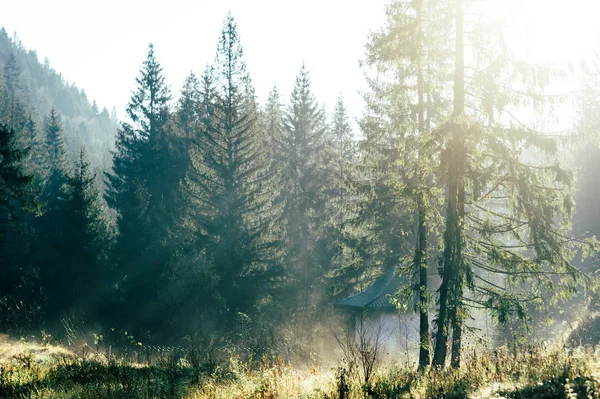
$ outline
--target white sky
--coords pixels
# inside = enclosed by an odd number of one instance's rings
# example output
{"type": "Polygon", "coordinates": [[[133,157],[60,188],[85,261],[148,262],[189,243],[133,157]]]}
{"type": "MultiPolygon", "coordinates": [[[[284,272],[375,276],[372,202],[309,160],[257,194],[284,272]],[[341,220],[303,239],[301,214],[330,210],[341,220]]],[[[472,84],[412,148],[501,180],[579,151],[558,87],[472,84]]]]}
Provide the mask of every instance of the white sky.
{"type": "Polygon", "coordinates": [[[288,100],[295,77],[304,61],[310,73],[317,99],[332,109],[339,93],[343,94],[352,113],[358,115],[363,104],[357,90],[364,88],[364,78],[357,62],[363,55],[369,29],[378,29],[383,23],[386,0],[353,1],[349,0],[305,0],[299,1],[277,0],[194,0],[147,1],[115,0],[93,1],[85,0],[29,0],[3,1],[0,13],[0,23],[10,35],[15,31],[27,49],[35,49],[41,62],[47,56],[51,67],[85,91],[91,101],[95,99],[100,107],[116,107],[119,117],[123,117],[125,106],[134,87],[139,68],[148,51],[147,44],[152,43],[165,72],[174,97],[178,96],[183,80],[192,70],[200,76],[206,64],[214,59],[219,33],[227,12],[231,11],[236,20],[244,49],[244,57],[261,103],[265,101],[272,87],[276,84],[284,102],[288,100]]]}
{"type": "MultiPolygon", "coordinates": [[[[365,81],[357,61],[363,57],[368,31],[380,28],[384,21],[384,9],[389,0],[171,0],[167,2],[151,0],[108,0],[100,1],[80,0],[3,0],[0,15],[0,26],[4,26],[9,34],[16,32],[26,48],[35,49],[41,61],[47,56],[51,66],[67,79],[86,91],[88,98],[109,109],[114,105],[120,117],[124,116],[124,108],[134,87],[139,68],[147,53],[147,44],[154,43],[157,55],[167,75],[174,97],[178,96],[183,79],[192,71],[201,74],[205,65],[213,60],[221,26],[228,11],[234,14],[245,52],[245,58],[260,101],[264,102],[273,85],[277,85],[284,102],[288,99],[295,77],[304,61],[310,72],[317,99],[332,109],[338,95],[343,93],[352,116],[359,116],[363,103],[357,91],[365,88],[365,81]]],[[[573,59],[596,42],[599,37],[597,19],[600,9],[598,0],[488,0],[490,11],[510,14],[512,30],[510,34],[520,53],[536,61],[560,62],[573,59]]]]}

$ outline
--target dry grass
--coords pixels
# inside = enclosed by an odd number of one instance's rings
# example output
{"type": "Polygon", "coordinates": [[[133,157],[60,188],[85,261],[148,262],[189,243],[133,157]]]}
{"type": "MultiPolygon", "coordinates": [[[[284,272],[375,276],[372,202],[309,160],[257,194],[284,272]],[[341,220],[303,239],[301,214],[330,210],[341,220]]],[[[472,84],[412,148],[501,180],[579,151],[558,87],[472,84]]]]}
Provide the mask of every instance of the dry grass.
{"type": "Polygon", "coordinates": [[[297,369],[279,357],[263,356],[259,363],[235,355],[213,368],[192,367],[185,352],[163,354],[145,362],[105,356],[101,354],[76,354],[59,346],[29,342],[13,341],[2,338],[0,364],[0,398],[177,398],[198,399],[221,398],[263,399],[308,398],[314,399],[421,398],[557,398],[573,397],[598,398],[600,383],[600,348],[589,347],[572,349],[559,345],[548,347],[531,347],[510,350],[500,348],[489,353],[473,352],[465,357],[464,366],[457,370],[443,370],[429,369],[422,373],[400,367],[388,366],[377,371],[368,386],[364,385],[354,365],[344,362],[334,369],[315,367],[297,369]]]}
{"type": "Polygon", "coordinates": [[[19,358],[25,359],[29,358],[31,362],[38,364],[56,363],[60,360],[66,359],[71,360],[75,360],[76,356],[73,352],[61,346],[30,341],[10,339],[7,334],[0,334],[0,364],[13,362],[19,358]]]}

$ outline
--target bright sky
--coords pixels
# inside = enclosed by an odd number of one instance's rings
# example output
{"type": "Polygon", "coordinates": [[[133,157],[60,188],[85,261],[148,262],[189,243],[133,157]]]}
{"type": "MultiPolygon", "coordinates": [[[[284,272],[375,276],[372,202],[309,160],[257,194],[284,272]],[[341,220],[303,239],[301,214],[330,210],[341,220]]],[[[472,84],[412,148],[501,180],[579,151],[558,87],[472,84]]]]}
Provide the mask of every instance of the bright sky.
{"type": "MultiPolygon", "coordinates": [[[[359,116],[363,103],[357,91],[366,87],[358,62],[363,56],[369,30],[378,29],[384,23],[384,8],[389,0],[211,0],[171,0],[167,2],[151,0],[106,0],[102,1],[68,0],[20,0],[3,2],[0,23],[11,34],[16,31],[25,47],[36,50],[40,59],[48,58],[52,67],[87,93],[89,98],[110,109],[114,104],[120,117],[134,87],[139,68],[147,53],[147,45],[152,42],[165,71],[174,96],[178,96],[183,79],[192,71],[201,74],[205,65],[213,60],[220,29],[227,12],[231,11],[236,19],[245,51],[245,58],[261,102],[265,100],[274,83],[278,86],[283,100],[287,101],[296,75],[304,61],[310,72],[317,98],[331,110],[338,95],[343,93],[352,116],[359,116]]],[[[591,47],[598,39],[597,17],[600,13],[598,0],[487,0],[489,12],[510,15],[512,30],[510,36],[521,54],[537,61],[566,61],[577,57],[583,49],[591,47]]]]}
{"type": "Polygon", "coordinates": [[[51,66],[67,79],[86,91],[89,99],[96,99],[99,106],[116,107],[119,117],[123,116],[141,64],[146,57],[149,43],[154,43],[157,56],[165,71],[174,96],[178,96],[183,80],[192,70],[200,76],[206,64],[214,59],[220,29],[229,10],[236,20],[244,49],[244,55],[260,101],[265,101],[272,87],[276,84],[284,101],[288,100],[294,80],[303,62],[309,69],[317,99],[332,109],[339,93],[343,94],[352,113],[359,114],[363,103],[357,91],[364,88],[364,78],[357,62],[363,55],[369,29],[378,29],[383,23],[386,0],[353,1],[349,0],[252,0],[171,0],[166,2],[150,0],[106,0],[100,1],[70,0],[20,0],[3,1],[0,22],[11,36],[15,31],[26,48],[35,49],[41,62],[47,56],[51,66]]]}
{"type": "Polygon", "coordinates": [[[479,0],[486,4],[487,12],[492,15],[500,15],[505,16],[509,27],[508,36],[512,46],[520,56],[534,62],[551,62],[560,63],[574,61],[583,53],[589,52],[599,43],[600,35],[600,25],[597,20],[600,13],[600,3],[596,0],[479,0]]]}

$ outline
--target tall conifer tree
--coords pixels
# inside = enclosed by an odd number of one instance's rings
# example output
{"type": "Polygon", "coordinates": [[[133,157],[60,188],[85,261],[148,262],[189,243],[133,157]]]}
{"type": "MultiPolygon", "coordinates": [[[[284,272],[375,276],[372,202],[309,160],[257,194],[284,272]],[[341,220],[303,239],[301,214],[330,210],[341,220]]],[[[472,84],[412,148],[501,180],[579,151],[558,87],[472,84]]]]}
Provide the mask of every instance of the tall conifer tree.
{"type": "Polygon", "coordinates": [[[180,181],[171,174],[178,168],[171,168],[171,146],[172,130],[168,127],[170,94],[162,68],[155,55],[154,47],[150,44],[147,58],[143,63],[136,81],[138,85],[131,98],[126,111],[132,124],[124,123],[118,133],[112,173],[106,175],[108,186],[105,196],[108,204],[117,211],[117,224],[119,233],[115,250],[116,261],[119,265],[120,275],[124,280],[123,286],[131,311],[137,312],[139,324],[151,329],[160,328],[156,315],[159,311],[155,306],[165,268],[171,255],[168,248],[169,226],[174,219],[172,201],[180,181]],[[141,309],[153,310],[140,313],[141,309]]]}
{"type": "Polygon", "coordinates": [[[218,293],[228,311],[251,312],[260,298],[268,294],[273,279],[278,273],[279,266],[276,242],[271,230],[275,219],[273,200],[272,172],[268,168],[268,161],[257,119],[257,109],[254,92],[242,58],[243,53],[234,19],[230,14],[225,20],[218,45],[215,66],[207,69],[203,77],[202,102],[200,115],[201,131],[192,150],[192,165],[188,175],[190,194],[196,208],[195,216],[200,242],[205,242],[214,262],[214,268],[218,278],[218,293]]]}
{"type": "MultiPolygon", "coordinates": [[[[475,17],[481,13],[476,4],[468,4],[463,0],[455,0],[453,4],[454,45],[452,114],[439,130],[444,140],[441,171],[447,185],[446,218],[441,269],[439,327],[448,326],[452,330],[451,365],[457,368],[460,364],[464,325],[471,306],[485,306],[503,323],[513,313],[523,318],[528,304],[540,307],[574,293],[578,283],[587,280],[571,261],[576,250],[594,245],[593,241],[574,238],[570,231],[570,220],[574,202],[572,196],[572,173],[560,165],[559,146],[557,140],[533,124],[535,112],[550,106],[552,97],[546,96],[546,86],[556,76],[552,67],[528,64],[514,56],[506,45],[499,21],[475,17]],[[532,118],[519,120],[513,110],[518,107],[523,115],[525,109],[532,109],[532,118]],[[557,281],[551,277],[557,275],[562,276],[557,281]]],[[[445,328],[438,331],[433,361],[434,365],[444,365],[449,332],[445,328]]]]}
{"type": "Polygon", "coordinates": [[[374,198],[407,209],[416,211],[395,214],[400,218],[394,220],[407,232],[415,232],[407,237],[413,243],[412,257],[405,257],[404,266],[400,268],[400,273],[409,277],[400,303],[411,303],[415,297],[415,310],[419,311],[420,348],[419,367],[423,368],[429,364],[430,358],[428,264],[427,259],[432,251],[429,242],[435,229],[439,192],[434,172],[440,149],[439,139],[432,134],[445,110],[444,90],[446,67],[447,41],[444,34],[449,29],[445,24],[448,10],[444,2],[412,1],[393,1],[387,8],[387,24],[383,29],[373,34],[369,43],[365,66],[376,76],[369,80],[371,91],[366,97],[369,113],[362,123],[367,134],[366,149],[379,155],[380,162],[369,174],[374,177],[383,174],[374,198]],[[392,171],[391,176],[385,172],[388,168],[392,171]]]}

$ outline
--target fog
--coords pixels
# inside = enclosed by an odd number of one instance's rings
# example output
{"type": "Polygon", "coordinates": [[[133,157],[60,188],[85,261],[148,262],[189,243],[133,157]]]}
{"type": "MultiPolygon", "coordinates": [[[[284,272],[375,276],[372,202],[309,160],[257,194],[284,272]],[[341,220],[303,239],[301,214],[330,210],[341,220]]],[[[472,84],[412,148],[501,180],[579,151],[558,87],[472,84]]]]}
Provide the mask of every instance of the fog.
{"type": "MultiPolygon", "coordinates": [[[[600,226],[597,191],[599,110],[596,6],[587,2],[487,2],[394,0],[390,2],[308,2],[294,7],[277,2],[224,2],[203,7],[175,2],[167,6],[105,3],[98,10],[78,2],[43,3],[24,13],[25,3],[13,3],[0,17],[0,131],[0,315],[0,333],[79,348],[93,341],[98,349],[148,357],[157,348],[186,348],[211,367],[241,358],[251,363],[280,358],[297,366],[328,365],[374,353],[409,368],[460,367],[469,356],[537,345],[580,335],[584,319],[594,319],[597,308],[597,242],[600,226]]],[[[361,371],[367,385],[369,370],[361,371]]]]}

